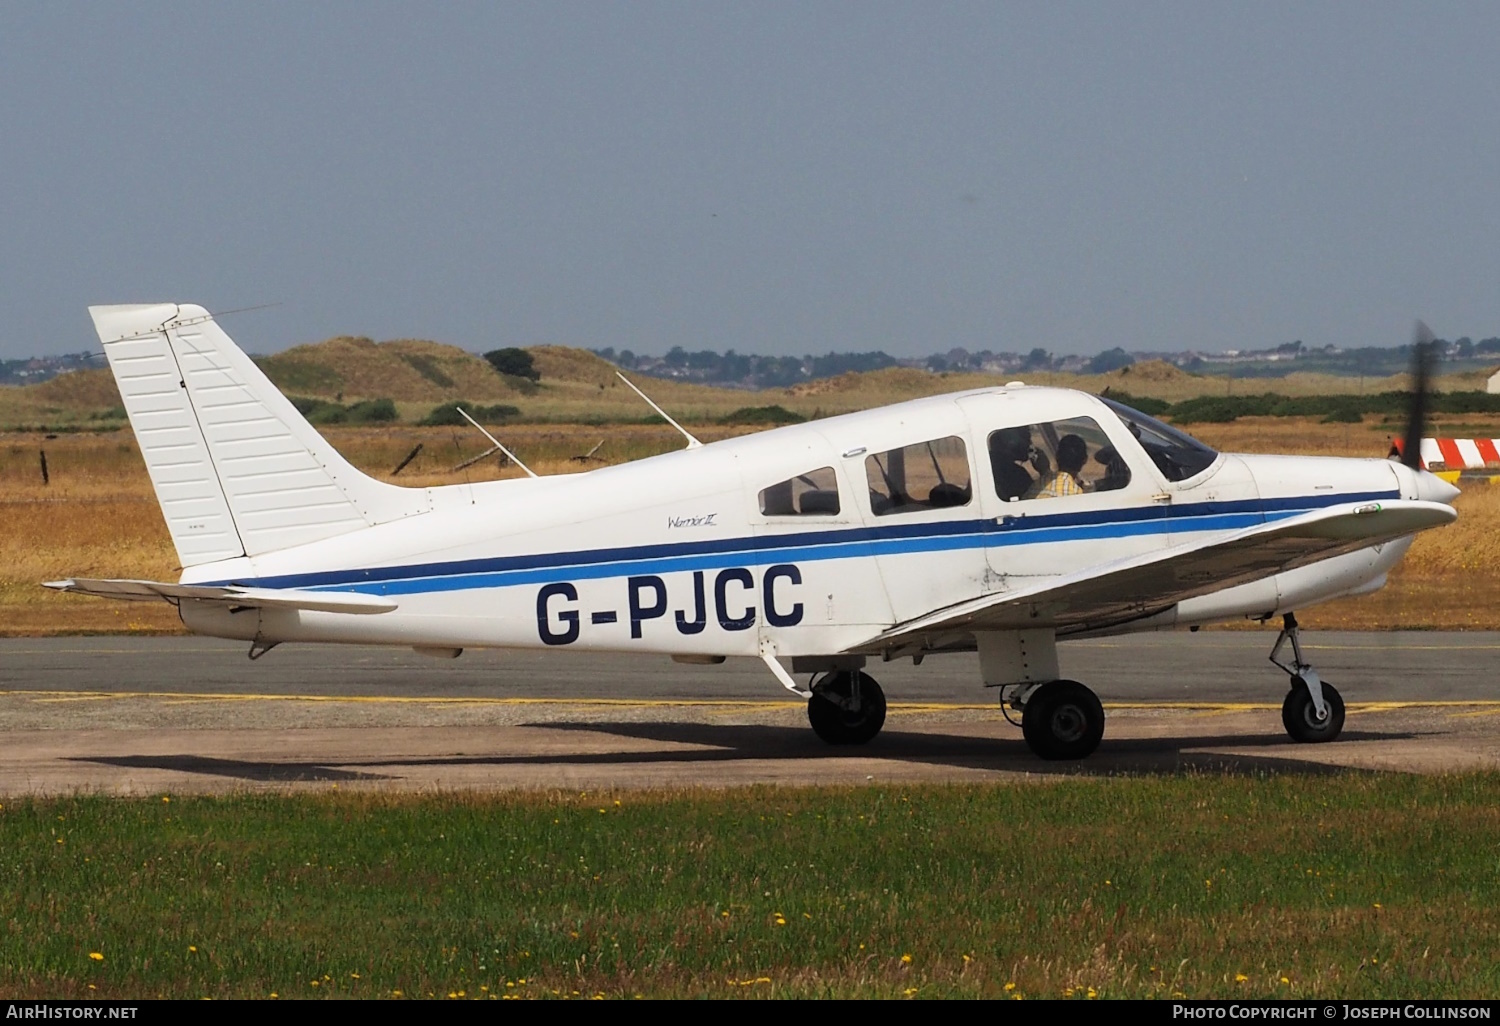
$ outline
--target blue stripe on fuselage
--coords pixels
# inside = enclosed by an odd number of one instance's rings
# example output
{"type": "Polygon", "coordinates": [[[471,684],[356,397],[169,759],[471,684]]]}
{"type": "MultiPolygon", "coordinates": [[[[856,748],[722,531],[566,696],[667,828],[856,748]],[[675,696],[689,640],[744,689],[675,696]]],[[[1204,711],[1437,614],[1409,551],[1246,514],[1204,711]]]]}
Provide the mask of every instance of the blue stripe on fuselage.
{"type": "Polygon", "coordinates": [[[1276,499],[1125,508],[1046,515],[1027,514],[1013,518],[895,524],[767,536],[699,540],[661,544],[295,574],[210,583],[214,584],[396,595],[597,579],[625,575],[668,573],[750,565],[828,560],[1164,534],[1235,530],[1333,505],[1398,498],[1400,493],[1392,490],[1276,499]]]}

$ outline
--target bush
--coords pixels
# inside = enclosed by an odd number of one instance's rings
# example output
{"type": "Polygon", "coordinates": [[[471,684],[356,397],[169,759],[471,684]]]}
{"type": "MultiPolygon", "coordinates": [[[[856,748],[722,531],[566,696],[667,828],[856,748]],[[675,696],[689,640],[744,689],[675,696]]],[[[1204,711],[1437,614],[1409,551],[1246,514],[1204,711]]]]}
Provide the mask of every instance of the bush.
{"type": "Polygon", "coordinates": [[[535,368],[531,354],[520,348],[508,347],[484,353],[484,359],[498,372],[503,375],[525,379],[535,382],[540,380],[540,374],[535,368]]]}
{"type": "Polygon", "coordinates": [[[1500,394],[1492,394],[1476,391],[1468,392],[1434,393],[1432,397],[1432,408],[1434,412],[1457,413],[1489,413],[1500,412],[1500,394]]]}
{"type": "Polygon", "coordinates": [[[1321,423],[1358,423],[1362,421],[1362,414],[1357,404],[1351,403],[1341,403],[1335,405],[1322,419],[1321,423]]]}
{"type": "Polygon", "coordinates": [[[399,419],[398,412],[393,401],[388,398],[361,401],[347,408],[348,420],[353,423],[389,423],[399,419]]]}
{"type": "Polygon", "coordinates": [[[348,410],[339,403],[309,397],[289,396],[289,401],[309,422],[315,425],[345,423],[348,419],[348,410]]]}
{"type": "Polygon", "coordinates": [[[779,405],[757,407],[743,407],[721,418],[719,423],[744,425],[765,424],[791,424],[804,422],[807,418],[797,413],[790,411],[779,405]]]}
{"type": "Polygon", "coordinates": [[[1207,396],[1185,400],[1172,405],[1169,412],[1174,423],[1186,424],[1193,423],[1230,423],[1241,416],[1267,414],[1274,403],[1275,397],[1265,397],[1266,401],[1260,401],[1264,397],[1207,396]]]}
{"type": "Polygon", "coordinates": [[[399,420],[399,414],[392,399],[384,398],[364,401],[348,406],[335,402],[313,398],[290,396],[289,401],[311,424],[318,425],[353,423],[385,423],[399,420]]]}
{"type": "Polygon", "coordinates": [[[518,416],[520,411],[516,406],[502,404],[489,406],[480,406],[461,400],[453,400],[436,407],[419,423],[424,426],[451,426],[464,425],[468,423],[458,411],[460,406],[476,420],[482,422],[492,422],[518,416]]]}
{"type": "Polygon", "coordinates": [[[1156,398],[1143,396],[1137,397],[1123,391],[1107,388],[1099,395],[1130,407],[1149,416],[1161,416],[1170,410],[1171,404],[1164,400],[1156,398]]]}

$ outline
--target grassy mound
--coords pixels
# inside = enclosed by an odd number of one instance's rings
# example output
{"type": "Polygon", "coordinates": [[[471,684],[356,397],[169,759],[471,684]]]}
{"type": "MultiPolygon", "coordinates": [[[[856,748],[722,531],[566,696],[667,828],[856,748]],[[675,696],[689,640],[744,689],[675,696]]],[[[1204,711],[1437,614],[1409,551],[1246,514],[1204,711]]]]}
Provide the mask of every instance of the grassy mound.
{"type": "Polygon", "coordinates": [[[296,347],[257,361],[270,379],[283,391],[324,398],[361,398],[390,397],[399,401],[438,401],[466,396],[481,400],[507,398],[518,391],[481,358],[460,348],[428,341],[407,339],[378,343],[363,337],[340,336],[317,344],[296,347]]]}

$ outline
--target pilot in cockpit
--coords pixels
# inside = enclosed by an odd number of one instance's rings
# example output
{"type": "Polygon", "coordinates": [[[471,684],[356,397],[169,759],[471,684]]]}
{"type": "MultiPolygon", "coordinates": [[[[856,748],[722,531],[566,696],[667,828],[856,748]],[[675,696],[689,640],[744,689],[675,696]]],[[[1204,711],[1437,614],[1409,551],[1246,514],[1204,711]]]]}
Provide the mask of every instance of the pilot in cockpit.
{"type": "Polygon", "coordinates": [[[1022,463],[1030,460],[1032,451],[1031,430],[1030,426],[1019,426],[998,430],[991,435],[989,441],[990,458],[997,493],[1002,500],[1013,501],[1020,498],[1030,490],[1036,480],[1022,463]]]}

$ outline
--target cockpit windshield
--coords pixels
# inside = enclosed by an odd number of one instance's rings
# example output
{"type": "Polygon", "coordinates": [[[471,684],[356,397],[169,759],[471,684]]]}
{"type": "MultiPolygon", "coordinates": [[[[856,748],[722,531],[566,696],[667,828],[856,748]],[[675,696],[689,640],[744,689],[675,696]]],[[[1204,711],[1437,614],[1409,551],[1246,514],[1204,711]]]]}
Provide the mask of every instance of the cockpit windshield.
{"type": "Polygon", "coordinates": [[[1105,397],[1099,397],[1122,421],[1165,477],[1174,482],[1187,480],[1208,469],[1218,457],[1218,452],[1183,432],[1129,407],[1105,397]]]}

